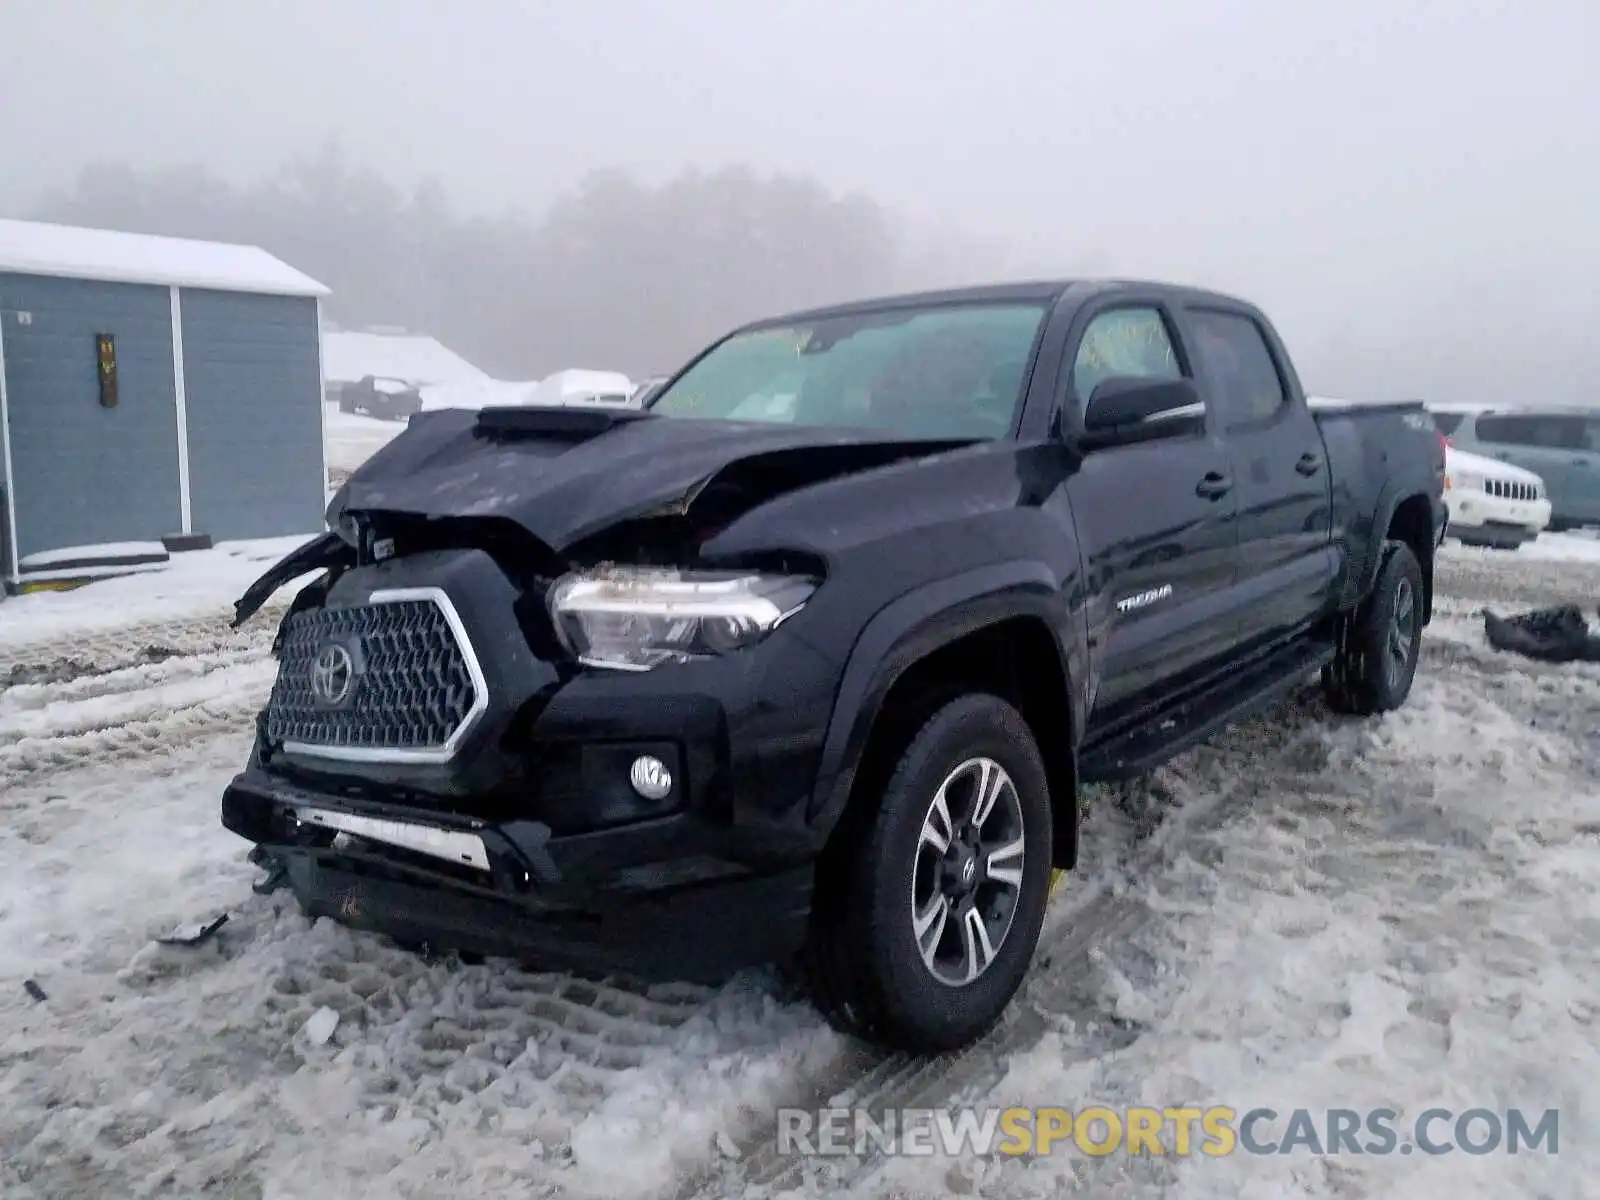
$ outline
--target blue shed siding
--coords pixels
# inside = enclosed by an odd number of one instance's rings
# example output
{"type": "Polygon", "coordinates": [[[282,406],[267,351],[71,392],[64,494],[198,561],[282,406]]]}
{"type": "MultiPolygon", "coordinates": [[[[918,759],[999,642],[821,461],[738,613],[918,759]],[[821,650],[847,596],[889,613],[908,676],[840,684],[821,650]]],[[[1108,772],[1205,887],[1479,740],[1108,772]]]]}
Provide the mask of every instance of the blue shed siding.
{"type": "Polygon", "coordinates": [[[219,540],[317,533],[324,528],[325,485],[317,302],[313,299],[185,289],[180,290],[182,345],[192,527],[219,540]]]}
{"type": "Polygon", "coordinates": [[[170,296],[167,287],[0,274],[0,319],[3,329],[12,475],[7,491],[15,510],[18,556],[85,544],[155,540],[180,528],[181,514],[170,296]],[[107,410],[99,404],[95,334],[115,336],[118,370],[118,405],[107,410]]]}

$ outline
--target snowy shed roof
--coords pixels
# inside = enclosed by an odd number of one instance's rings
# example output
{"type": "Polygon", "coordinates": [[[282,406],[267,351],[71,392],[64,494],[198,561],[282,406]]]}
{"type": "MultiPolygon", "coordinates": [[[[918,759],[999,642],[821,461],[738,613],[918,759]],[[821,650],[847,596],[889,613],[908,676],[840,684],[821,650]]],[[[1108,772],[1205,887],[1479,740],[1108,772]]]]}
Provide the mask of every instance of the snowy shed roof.
{"type": "Polygon", "coordinates": [[[429,336],[326,330],[323,334],[323,360],[325,377],[329,382],[342,383],[356,382],[369,375],[403,380],[416,386],[473,382],[489,379],[486,373],[429,336]]]}
{"type": "Polygon", "coordinates": [[[15,220],[0,218],[0,272],[118,282],[179,286],[254,293],[313,297],[330,294],[327,287],[257,247],[15,220]]]}

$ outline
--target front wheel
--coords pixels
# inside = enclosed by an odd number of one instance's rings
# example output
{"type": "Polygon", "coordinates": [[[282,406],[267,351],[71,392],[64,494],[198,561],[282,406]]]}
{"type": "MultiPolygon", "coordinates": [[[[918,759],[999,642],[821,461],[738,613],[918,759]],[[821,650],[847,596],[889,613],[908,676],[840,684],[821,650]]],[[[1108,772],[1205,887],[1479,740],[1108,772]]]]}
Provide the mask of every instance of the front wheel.
{"type": "Polygon", "coordinates": [[[822,860],[806,964],[817,1005],[837,1028],[904,1050],[922,1053],[956,1050],[993,1027],[1021,985],[1037,943],[1052,882],[1052,812],[1046,772],[1033,736],[1019,712],[995,696],[971,693],[940,708],[919,730],[901,755],[874,814],[857,829],[845,822],[822,860]]]}

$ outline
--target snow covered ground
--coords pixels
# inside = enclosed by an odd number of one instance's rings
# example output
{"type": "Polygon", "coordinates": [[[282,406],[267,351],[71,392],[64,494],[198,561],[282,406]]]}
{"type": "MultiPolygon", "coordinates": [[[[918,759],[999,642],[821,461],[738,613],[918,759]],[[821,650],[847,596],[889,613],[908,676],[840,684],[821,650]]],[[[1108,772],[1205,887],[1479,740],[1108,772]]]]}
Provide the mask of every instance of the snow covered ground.
{"type": "Polygon", "coordinates": [[[1380,721],[1337,720],[1310,697],[1231,731],[1138,784],[1091,797],[1084,865],[1054,909],[1039,966],[1005,1026],[971,1053],[931,1064],[873,1056],[831,1033],[768,972],[751,972],[718,989],[629,987],[416,957],[324,922],[308,925],[285,896],[255,897],[243,845],[218,825],[218,795],[247,752],[247,724],[270,684],[270,615],[230,633],[219,615],[262,562],[219,564],[156,599],[144,577],[0,605],[0,855],[0,1195],[11,1197],[228,1195],[275,1200],[384,1197],[973,1196],[1433,1197],[1588,1196],[1595,1164],[1582,1133],[1600,1116],[1600,667],[1538,665],[1489,651],[1475,610],[1600,598],[1600,558],[1582,538],[1546,539],[1514,555],[1445,548],[1440,607],[1410,707],[1380,721]],[[1509,1156],[1089,1158],[1072,1150],[1044,1160],[795,1161],[772,1152],[773,1110],[838,1097],[861,1104],[1224,1104],[1232,1107],[1561,1108],[1563,1154],[1509,1156]],[[209,943],[185,949],[154,942],[171,928],[227,913],[230,919],[209,943]]]}
{"type": "Polygon", "coordinates": [[[159,626],[186,633],[193,622],[229,614],[235,598],[271,565],[321,531],[313,528],[303,536],[220,543],[212,549],[174,554],[165,565],[69,591],[37,593],[0,599],[0,684],[23,647],[40,645],[48,655],[56,645],[77,643],[76,658],[92,659],[101,647],[88,637],[114,630],[117,639],[127,640],[130,627],[159,626]]]}
{"type": "Polygon", "coordinates": [[[406,428],[403,422],[389,421],[340,411],[336,404],[325,404],[324,433],[329,471],[334,486],[406,428]]]}

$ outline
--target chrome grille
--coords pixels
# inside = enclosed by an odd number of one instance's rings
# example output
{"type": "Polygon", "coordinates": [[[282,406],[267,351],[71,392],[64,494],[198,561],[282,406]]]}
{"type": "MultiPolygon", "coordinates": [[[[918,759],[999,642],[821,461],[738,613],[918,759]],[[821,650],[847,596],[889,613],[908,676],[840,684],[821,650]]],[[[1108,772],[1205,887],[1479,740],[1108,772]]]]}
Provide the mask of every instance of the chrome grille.
{"type": "Polygon", "coordinates": [[[1522,482],[1510,482],[1492,479],[1484,482],[1485,493],[1495,497],[1515,500],[1533,500],[1538,498],[1538,488],[1533,484],[1522,482]]]}
{"type": "Polygon", "coordinates": [[[291,752],[334,759],[389,761],[447,761],[488,702],[483,677],[455,610],[441,590],[427,588],[376,592],[365,605],[311,610],[291,616],[283,632],[278,675],[266,709],[266,737],[291,752]],[[349,687],[341,694],[318,669],[319,659],[349,667],[349,687]]]}

